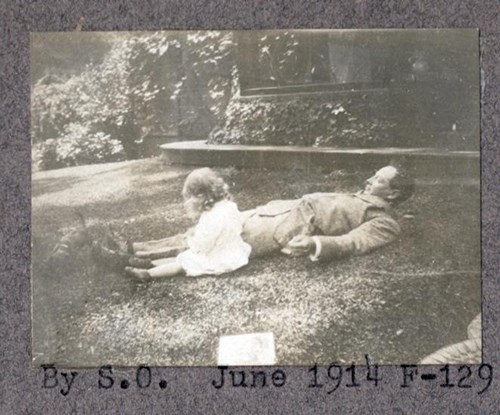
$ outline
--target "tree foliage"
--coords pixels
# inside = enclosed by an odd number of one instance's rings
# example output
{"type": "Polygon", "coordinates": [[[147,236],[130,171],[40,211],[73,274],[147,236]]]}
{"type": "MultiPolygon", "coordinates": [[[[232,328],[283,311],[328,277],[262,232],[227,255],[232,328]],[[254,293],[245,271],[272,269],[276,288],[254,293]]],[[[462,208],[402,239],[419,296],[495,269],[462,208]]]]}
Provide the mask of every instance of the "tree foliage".
{"type": "Polygon", "coordinates": [[[232,34],[228,32],[157,32],[153,33],[133,33],[116,37],[112,40],[110,49],[100,62],[95,63],[90,60],[80,72],[62,76],[43,77],[32,86],[32,128],[35,162],[42,168],[53,168],[70,165],[140,157],[142,140],[152,131],[168,134],[186,135],[207,134],[213,126],[219,123],[230,97],[231,85],[231,74],[235,74],[235,66],[232,60],[232,34]],[[97,136],[103,144],[96,147],[97,136]]]}
{"type": "MultiPolygon", "coordinates": [[[[36,35],[33,44],[32,127],[35,164],[47,168],[141,157],[145,139],[150,135],[174,136],[178,139],[208,139],[214,143],[231,143],[367,147],[378,146],[434,146],[457,149],[476,148],[478,143],[468,137],[477,137],[478,129],[475,110],[479,99],[476,89],[470,87],[477,79],[477,69],[462,52],[463,38],[449,35],[438,46],[428,49],[429,41],[437,38],[431,33],[426,35],[402,34],[398,37],[355,31],[332,33],[305,31],[230,32],[226,31],[172,31],[98,34],[36,35]]],[[[469,45],[464,48],[473,54],[476,46],[469,45]]]]}

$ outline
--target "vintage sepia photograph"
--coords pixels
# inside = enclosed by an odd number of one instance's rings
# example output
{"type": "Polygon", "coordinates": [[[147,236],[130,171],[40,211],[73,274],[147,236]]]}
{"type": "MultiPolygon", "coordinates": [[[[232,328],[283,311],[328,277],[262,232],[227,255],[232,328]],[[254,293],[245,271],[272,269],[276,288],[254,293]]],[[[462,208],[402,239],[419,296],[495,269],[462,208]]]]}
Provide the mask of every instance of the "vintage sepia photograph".
{"type": "Polygon", "coordinates": [[[374,362],[381,365],[481,363],[482,359],[481,323],[480,134],[479,31],[472,29],[358,29],[354,30],[290,30],[31,33],[30,44],[32,163],[32,364],[77,368],[112,366],[324,365],[374,362]]]}

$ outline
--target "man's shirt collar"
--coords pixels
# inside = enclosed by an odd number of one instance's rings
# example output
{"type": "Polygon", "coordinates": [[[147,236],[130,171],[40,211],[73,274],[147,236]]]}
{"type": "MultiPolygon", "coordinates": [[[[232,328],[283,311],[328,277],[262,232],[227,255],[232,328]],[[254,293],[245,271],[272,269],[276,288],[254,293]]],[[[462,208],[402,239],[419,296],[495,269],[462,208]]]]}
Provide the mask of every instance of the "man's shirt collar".
{"type": "Polygon", "coordinates": [[[385,200],[377,196],[372,195],[364,193],[362,190],[355,194],[355,196],[360,199],[376,206],[387,210],[391,210],[392,208],[390,204],[385,200]]]}

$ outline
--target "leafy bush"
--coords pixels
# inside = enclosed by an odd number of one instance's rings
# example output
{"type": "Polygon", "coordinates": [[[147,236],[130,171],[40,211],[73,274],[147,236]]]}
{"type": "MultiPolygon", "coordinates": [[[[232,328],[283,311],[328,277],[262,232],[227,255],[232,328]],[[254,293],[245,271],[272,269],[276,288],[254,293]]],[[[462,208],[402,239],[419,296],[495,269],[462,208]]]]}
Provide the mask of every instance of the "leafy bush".
{"type": "Polygon", "coordinates": [[[369,103],[361,98],[353,97],[337,98],[331,95],[323,96],[315,95],[307,98],[267,97],[237,98],[232,100],[226,109],[226,120],[223,126],[214,129],[210,135],[209,142],[223,144],[282,145],[316,146],[369,147],[382,145],[393,146],[396,135],[394,129],[396,124],[388,114],[374,115],[372,108],[376,102],[369,103]]]}
{"type": "MultiPolygon", "coordinates": [[[[137,46],[134,38],[116,40],[113,47],[100,64],[90,63],[78,73],[47,83],[43,80],[34,85],[32,96],[32,110],[33,142],[37,144],[51,138],[57,141],[39,147],[53,154],[52,146],[57,146],[57,163],[66,163],[70,165],[86,161],[90,163],[102,161],[107,155],[117,151],[116,146],[110,136],[121,143],[121,151],[125,151],[128,157],[133,158],[136,143],[141,137],[141,127],[148,123],[148,116],[151,112],[150,103],[162,89],[148,77],[139,78],[144,66],[136,65],[134,74],[132,63],[140,52],[148,53],[145,47],[137,46]],[[99,138],[103,138],[103,144],[98,143],[99,138]],[[73,138],[76,143],[69,143],[73,138]],[[90,146],[85,150],[85,143],[90,146]]],[[[151,35],[149,46],[154,47],[156,38],[151,35]]]]}
{"type": "Polygon", "coordinates": [[[78,124],[72,123],[68,125],[66,134],[58,139],[49,139],[33,145],[33,161],[35,168],[43,170],[101,162],[119,161],[125,159],[122,143],[116,139],[112,139],[110,135],[102,132],[90,133],[89,128],[78,124]]]}
{"type": "Polygon", "coordinates": [[[222,121],[225,109],[231,96],[232,79],[236,70],[233,55],[233,35],[229,32],[204,31],[200,32],[165,32],[121,34],[110,38],[111,46],[98,64],[91,61],[83,67],[60,76],[48,75],[34,83],[32,90],[32,130],[35,152],[40,168],[51,168],[85,163],[94,163],[113,160],[124,155],[129,159],[140,157],[143,138],[152,132],[185,136],[206,137],[213,126],[222,121]]]}

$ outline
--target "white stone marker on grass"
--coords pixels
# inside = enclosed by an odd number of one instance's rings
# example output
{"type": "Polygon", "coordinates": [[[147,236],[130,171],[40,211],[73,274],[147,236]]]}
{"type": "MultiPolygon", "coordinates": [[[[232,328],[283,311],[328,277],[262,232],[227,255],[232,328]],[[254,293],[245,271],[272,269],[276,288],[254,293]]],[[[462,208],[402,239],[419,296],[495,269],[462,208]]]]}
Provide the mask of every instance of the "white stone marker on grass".
{"type": "Polygon", "coordinates": [[[253,333],[238,335],[233,335],[221,336],[219,341],[218,358],[218,366],[259,365],[275,365],[275,354],[274,335],[270,332],[266,333],[253,333]]]}

